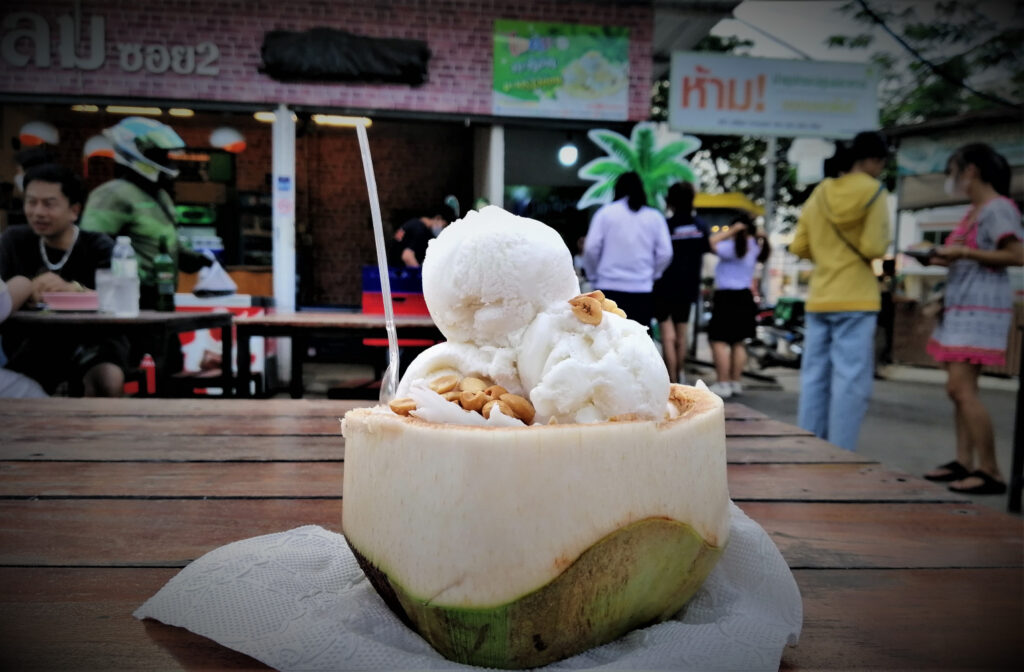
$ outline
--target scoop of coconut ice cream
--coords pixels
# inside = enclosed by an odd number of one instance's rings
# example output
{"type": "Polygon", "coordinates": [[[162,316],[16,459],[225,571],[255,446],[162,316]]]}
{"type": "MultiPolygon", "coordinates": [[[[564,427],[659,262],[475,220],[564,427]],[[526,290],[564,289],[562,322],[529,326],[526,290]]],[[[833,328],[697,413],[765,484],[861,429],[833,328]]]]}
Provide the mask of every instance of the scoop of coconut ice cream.
{"type": "Polygon", "coordinates": [[[409,365],[399,384],[397,391],[397,397],[410,397],[412,385],[422,380],[428,382],[442,376],[454,374],[460,378],[472,376],[492,381],[512,393],[525,396],[525,391],[520,380],[515,362],[516,352],[511,348],[499,348],[491,346],[477,346],[449,341],[432,346],[417,356],[409,365]]]}
{"type": "Polygon", "coordinates": [[[605,311],[599,325],[584,323],[573,312],[568,302],[564,301],[539,314],[523,335],[517,351],[517,365],[520,378],[536,410],[536,423],[542,423],[554,418],[559,422],[600,422],[618,416],[661,420],[665,417],[670,384],[668,374],[660,355],[645,328],[636,322],[605,311]]]}
{"type": "Polygon", "coordinates": [[[570,252],[556,231],[537,221],[516,216],[496,206],[488,206],[478,211],[471,211],[463,219],[453,223],[429,244],[422,271],[424,298],[434,322],[449,341],[485,346],[507,347],[517,343],[522,333],[538,313],[555,302],[566,301],[580,292],[570,252]]]}

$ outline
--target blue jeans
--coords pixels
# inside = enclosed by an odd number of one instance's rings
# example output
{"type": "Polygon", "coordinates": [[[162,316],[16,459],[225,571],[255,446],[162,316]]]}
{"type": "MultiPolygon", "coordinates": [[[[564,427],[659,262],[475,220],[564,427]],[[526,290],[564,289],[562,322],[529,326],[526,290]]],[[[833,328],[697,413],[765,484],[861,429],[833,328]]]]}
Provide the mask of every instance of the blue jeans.
{"type": "Polygon", "coordinates": [[[874,340],[877,318],[877,312],[850,311],[807,313],[804,349],[801,366],[798,424],[802,428],[851,452],[856,449],[860,425],[867,409],[872,389],[874,372],[874,340]]]}

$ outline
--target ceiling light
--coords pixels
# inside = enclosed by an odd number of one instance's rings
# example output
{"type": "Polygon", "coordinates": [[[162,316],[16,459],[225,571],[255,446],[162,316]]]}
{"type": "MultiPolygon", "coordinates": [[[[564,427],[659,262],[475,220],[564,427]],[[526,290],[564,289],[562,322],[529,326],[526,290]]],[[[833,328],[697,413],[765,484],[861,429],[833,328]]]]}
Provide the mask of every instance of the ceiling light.
{"type": "MultiPolygon", "coordinates": [[[[270,111],[260,111],[253,114],[254,119],[261,122],[268,123],[273,123],[276,119],[275,113],[270,111]]],[[[297,122],[298,118],[296,114],[292,112],[291,117],[293,122],[297,122]]]]}
{"type": "Polygon", "coordinates": [[[336,127],[351,127],[362,126],[368,128],[372,125],[372,119],[365,117],[348,116],[319,114],[313,114],[312,119],[316,124],[320,125],[336,127]]]}
{"type": "Polygon", "coordinates": [[[185,108],[170,108],[168,111],[169,115],[176,117],[188,118],[194,116],[195,112],[193,110],[185,108]]]}
{"type": "Polygon", "coordinates": [[[567,143],[558,150],[558,160],[561,165],[567,167],[575,165],[578,159],[578,149],[573,143],[567,143]]]}
{"type": "Polygon", "coordinates": [[[108,113],[115,114],[138,115],[159,116],[163,113],[160,108],[156,107],[128,106],[111,105],[105,108],[108,113]]]}
{"type": "Polygon", "coordinates": [[[88,113],[94,113],[99,111],[99,107],[97,105],[87,104],[79,104],[70,106],[72,111],[88,113]]]}

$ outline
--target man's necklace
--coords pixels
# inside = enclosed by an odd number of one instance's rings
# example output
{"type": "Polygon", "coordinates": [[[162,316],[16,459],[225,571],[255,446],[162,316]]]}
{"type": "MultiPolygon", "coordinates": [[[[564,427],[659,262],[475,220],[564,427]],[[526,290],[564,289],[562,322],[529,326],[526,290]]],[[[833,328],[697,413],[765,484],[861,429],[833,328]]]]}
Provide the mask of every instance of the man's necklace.
{"type": "Polygon", "coordinates": [[[41,236],[39,239],[39,250],[43,261],[47,268],[52,271],[57,271],[63,268],[70,256],[78,239],[79,233],[79,228],[73,224],[74,232],[72,242],[60,260],[55,264],[51,263],[46,252],[44,240],[41,236]]]}

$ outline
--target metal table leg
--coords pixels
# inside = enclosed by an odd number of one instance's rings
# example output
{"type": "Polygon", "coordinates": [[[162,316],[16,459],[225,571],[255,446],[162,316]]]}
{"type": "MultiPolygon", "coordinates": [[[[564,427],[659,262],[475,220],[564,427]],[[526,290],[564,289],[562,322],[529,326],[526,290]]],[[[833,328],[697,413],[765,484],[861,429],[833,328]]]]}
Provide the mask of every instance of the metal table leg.
{"type": "Polygon", "coordinates": [[[239,398],[247,398],[251,397],[250,390],[251,370],[250,335],[245,327],[239,326],[237,328],[238,370],[236,384],[236,393],[239,398]]]}
{"type": "Polygon", "coordinates": [[[1024,326],[1019,326],[1021,348],[1018,377],[1018,388],[1015,419],[1014,437],[1008,506],[1008,511],[1015,513],[1021,512],[1022,498],[1022,488],[1024,488],[1024,395],[1021,390],[1024,385],[1024,326]]]}

